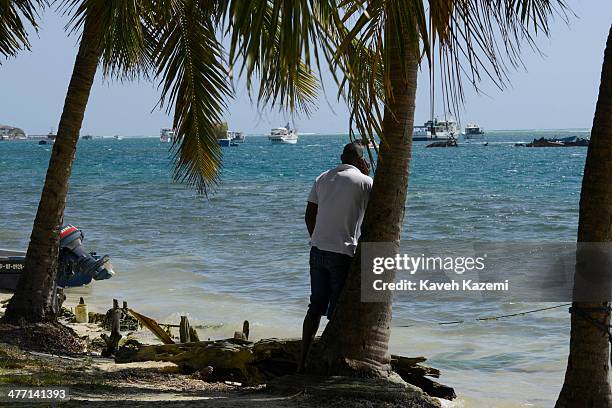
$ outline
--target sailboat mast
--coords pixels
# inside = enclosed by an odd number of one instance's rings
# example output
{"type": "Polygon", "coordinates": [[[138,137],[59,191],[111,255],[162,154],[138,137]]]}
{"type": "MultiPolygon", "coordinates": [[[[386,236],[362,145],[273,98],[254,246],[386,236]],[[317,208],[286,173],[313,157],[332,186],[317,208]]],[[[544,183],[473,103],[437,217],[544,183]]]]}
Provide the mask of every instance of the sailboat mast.
{"type": "Polygon", "coordinates": [[[430,134],[432,138],[436,138],[436,132],[434,120],[435,94],[435,77],[434,73],[435,61],[435,57],[433,51],[433,42],[434,38],[432,28],[432,18],[430,12],[429,31],[429,41],[430,53],[429,51],[430,61],[429,77],[430,85],[430,134]]]}

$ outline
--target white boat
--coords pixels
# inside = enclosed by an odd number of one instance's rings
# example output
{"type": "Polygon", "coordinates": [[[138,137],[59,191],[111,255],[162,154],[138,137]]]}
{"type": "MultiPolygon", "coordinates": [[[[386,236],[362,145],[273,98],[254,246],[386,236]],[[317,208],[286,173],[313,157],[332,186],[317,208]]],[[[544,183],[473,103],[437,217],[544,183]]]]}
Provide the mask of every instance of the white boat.
{"type": "Polygon", "coordinates": [[[175,133],[173,129],[167,128],[162,128],[160,132],[160,141],[163,143],[168,143],[172,142],[175,136],[175,133]]]}
{"type": "Polygon", "coordinates": [[[245,142],[246,137],[244,133],[239,131],[229,131],[228,130],[227,135],[231,140],[232,143],[238,143],[240,144],[245,142]]]}
{"type": "Polygon", "coordinates": [[[291,129],[288,122],[285,127],[282,127],[271,129],[271,132],[268,138],[272,143],[296,144],[298,140],[298,135],[295,129],[291,129]]]}
{"type": "Polygon", "coordinates": [[[478,124],[474,123],[468,123],[465,129],[464,138],[467,140],[483,140],[485,132],[484,131],[478,124]]]}
{"type": "Polygon", "coordinates": [[[451,138],[457,139],[460,134],[460,127],[456,120],[452,117],[447,119],[441,120],[436,117],[434,119],[425,122],[423,126],[415,126],[413,132],[413,141],[418,141],[443,140],[451,138]]]}
{"type": "Polygon", "coordinates": [[[123,137],[119,135],[115,135],[114,138],[114,139],[119,141],[123,140],[123,137]]]}
{"type": "Polygon", "coordinates": [[[219,146],[223,147],[227,147],[231,146],[232,142],[232,140],[227,133],[226,136],[221,138],[217,138],[217,139],[219,146]]]}

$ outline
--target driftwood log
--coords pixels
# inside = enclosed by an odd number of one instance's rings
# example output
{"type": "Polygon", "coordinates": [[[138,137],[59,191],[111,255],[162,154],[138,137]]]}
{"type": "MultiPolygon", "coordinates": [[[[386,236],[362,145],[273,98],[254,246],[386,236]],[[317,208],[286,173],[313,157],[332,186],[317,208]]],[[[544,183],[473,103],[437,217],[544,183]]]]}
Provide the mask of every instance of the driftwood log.
{"type": "MultiPolygon", "coordinates": [[[[275,378],[296,373],[301,347],[301,339],[265,339],[255,342],[238,339],[160,345],[136,345],[132,343],[119,349],[115,355],[117,363],[123,363],[145,361],[165,361],[175,363],[185,372],[205,372],[208,381],[234,381],[252,385],[265,383],[275,378]]],[[[393,355],[391,362],[392,368],[403,380],[420,388],[430,396],[453,400],[456,396],[452,388],[439,383],[429,377],[437,378],[440,374],[439,370],[422,364],[427,360],[423,357],[411,358],[393,355]]]]}

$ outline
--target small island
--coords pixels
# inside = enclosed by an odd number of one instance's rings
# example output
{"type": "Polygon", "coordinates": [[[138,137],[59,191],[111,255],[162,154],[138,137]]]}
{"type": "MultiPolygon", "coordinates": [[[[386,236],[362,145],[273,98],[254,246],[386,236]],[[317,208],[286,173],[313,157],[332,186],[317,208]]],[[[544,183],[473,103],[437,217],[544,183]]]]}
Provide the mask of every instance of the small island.
{"type": "Polygon", "coordinates": [[[7,125],[0,124],[0,140],[26,140],[27,136],[24,130],[20,129],[20,128],[7,125]]]}

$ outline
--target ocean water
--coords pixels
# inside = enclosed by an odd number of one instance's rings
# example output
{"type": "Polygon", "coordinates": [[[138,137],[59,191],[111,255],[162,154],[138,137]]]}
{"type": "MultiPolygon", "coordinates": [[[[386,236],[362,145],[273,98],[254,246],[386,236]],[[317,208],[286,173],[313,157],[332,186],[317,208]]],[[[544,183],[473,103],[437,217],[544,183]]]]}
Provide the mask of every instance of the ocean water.
{"type": "MultiPolygon", "coordinates": [[[[184,185],[172,183],[169,148],[156,138],[80,141],[72,177],[65,220],[84,229],[86,249],[110,255],[117,274],[114,278],[68,292],[70,302],[84,295],[91,309],[107,310],[113,298],[128,301],[131,307],[160,321],[178,323],[179,315],[188,315],[192,323],[211,326],[200,330],[200,338],[231,336],[247,318],[254,338],[298,336],[309,297],[308,238],[303,219],[306,198],[315,176],[336,164],[347,135],[301,136],[298,145],[272,145],[265,137],[249,137],[244,145],[225,149],[221,185],[206,199],[184,185]]],[[[489,132],[488,145],[463,143],[458,149],[424,149],[425,143],[415,143],[403,235],[403,240],[461,240],[547,242],[575,240],[581,179],[586,148],[532,149],[514,147],[514,143],[544,136],[589,135],[578,131],[489,132]]],[[[455,407],[552,407],[562,384],[569,342],[569,313],[563,308],[500,320],[476,321],[478,317],[506,314],[543,307],[537,303],[413,302],[404,297],[395,302],[391,350],[408,356],[425,355],[432,365],[442,370],[441,382],[454,386],[459,396],[455,407]],[[443,325],[438,323],[459,320],[466,323],[443,325]]],[[[0,142],[0,248],[26,248],[51,149],[33,142],[0,142]]]]}

